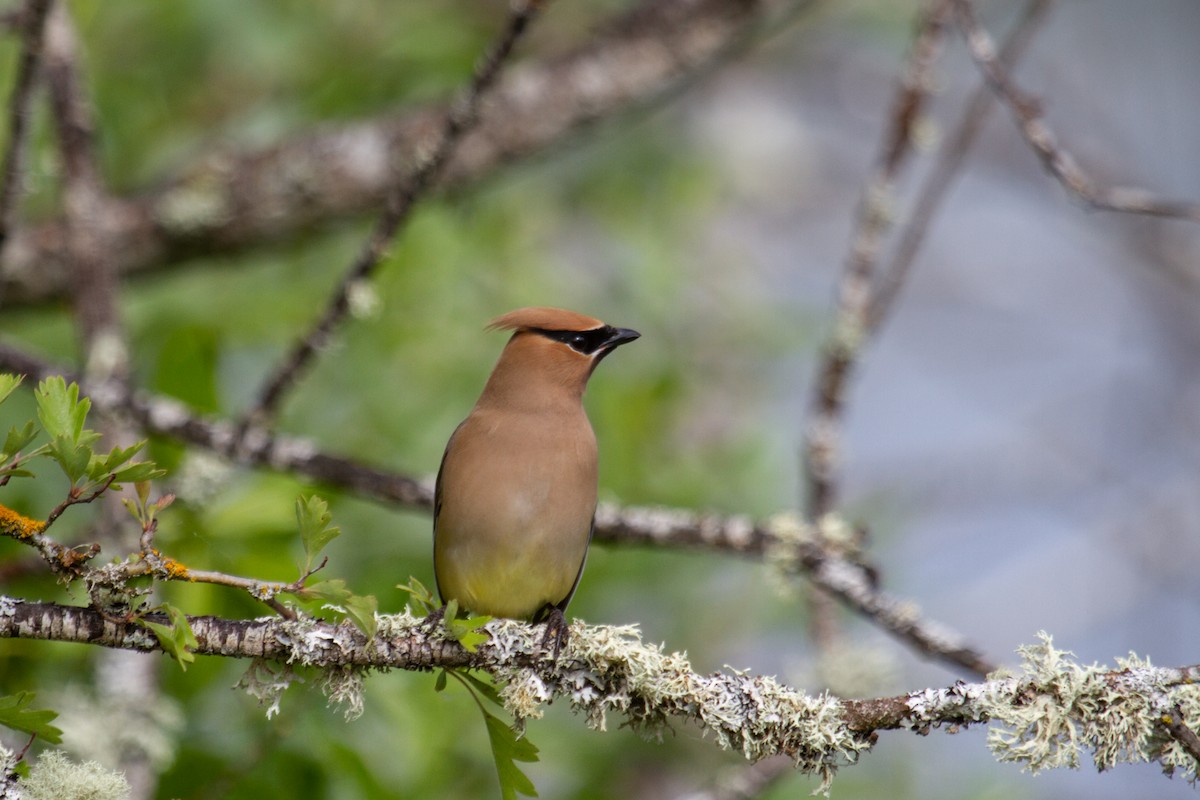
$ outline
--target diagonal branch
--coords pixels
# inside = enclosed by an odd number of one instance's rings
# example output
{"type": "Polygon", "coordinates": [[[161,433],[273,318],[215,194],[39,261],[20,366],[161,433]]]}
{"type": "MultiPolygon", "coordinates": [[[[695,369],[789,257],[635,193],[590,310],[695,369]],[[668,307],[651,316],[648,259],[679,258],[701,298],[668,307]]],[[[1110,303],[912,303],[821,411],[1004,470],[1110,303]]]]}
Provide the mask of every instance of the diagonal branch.
{"type": "MultiPolygon", "coordinates": [[[[897,234],[897,243],[890,258],[876,281],[867,316],[867,327],[874,335],[885,320],[904,284],[927,231],[961,168],[992,107],[993,94],[985,83],[971,95],[952,134],[942,143],[931,171],[922,184],[911,211],[897,234]]],[[[999,60],[1006,70],[1011,70],[1024,53],[1049,11],[1053,0],[1029,0],[1015,26],[1000,51],[999,60]]]]}
{"type": "Polygon", "coordinates": [[[1017,86],[1007,68],[997,56],[995,42],[979,23],[969,0],[952,0],[957,21],[964,36],[971,56],[999,99],[1008,109],[1027,144],[1032,148],[1047,171],[1067,190],[1087,206],[1094,209],[1200,222],[1200,203],[1163,198],[1148,190],[1137,187],[1103,187],[1093,180],[1062,145],[1046,121],[1040,101],[1017,86]]]}
{"type": "Polygon", "coordinates": [[[397,184],[387,197],[384,210],[367,241],[337,286],[323,314],[311,329],[298,340],[281,364],[265,382],[255,403],[245,414],[243,428],[250,424],[269,425],[277,414],[284,395],[298,380],[317,352],[327,345],[335,330],[351,311],[351,293],[371,278],[398,232],[410,217],[413,209],[441,176],[462,138],[478,122],[480,107],[532,20],[544,5],[543,0],[521,0],[514,5],[504,30],[478,65],[468,88],[449,110],[433,144],[421,143],[417,149],[430,149],[429,154],[421,159],[413,171],[397,184]]]}
{"type": "MultiPolygon", "coordinates": [[[[418,163],[419,148],[446,114],[440,103],[289,139],[262,151],[213,153],[136,196],[116,198],[110,206],[106,245],[122,274],[179,266],[185,259],[204,254],[229,254],[267,243],[282,241],[327,222],[376,209],[398,178],[388,165],[418,163]]],[[[816,7],[814,0],[646,0],[631,10],[614,15],[589,39],[567,52],[531,61],[504,74],[490,94],[477,126],[465,137],[434,188],[441,190],[459,188],[481,180],[513,162],[543,153],[588,126],[647,104],[718,61],[757,29],[787,11],[816,7]]],[[[68,288],[62,220],[16,229],[0,267],[0,288],[10,304],[42,302],[62,295],[68,288]]]]}

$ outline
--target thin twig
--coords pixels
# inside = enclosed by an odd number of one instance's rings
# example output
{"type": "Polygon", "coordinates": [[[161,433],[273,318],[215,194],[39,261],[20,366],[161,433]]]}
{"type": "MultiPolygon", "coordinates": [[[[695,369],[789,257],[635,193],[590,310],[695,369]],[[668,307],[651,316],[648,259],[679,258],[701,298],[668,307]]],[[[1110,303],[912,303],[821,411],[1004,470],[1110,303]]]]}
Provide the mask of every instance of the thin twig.
{"type": "Polygon", "coordinates": [[[367,241],[341,280],[320,319],[296,344],[264,384],[254,404],[243,416],[242,431],[252,425],[270,425],[286,392],[295,385],[317,352],[327,345],[335,330],[351,311],[351,294],[374,274],[397,233],[410,216],[413,209],[435,184],[462,138],[478,121],[480,105],[533,18],[544,4],[541,0],[522,0],[515,3],[504,30],[477,67],[469,87],[450,109],[429,155],[420,161],[414,171],[401,180],[387,199],[384,211],[367,241]]]}
{"type": "MultiPolygon", "coordinates": [[[[334,220],[376,212],[396,183],[391,165],[414,164],[428,148],[429,132],[445,119],[443,103],[391,110],[372,119],[327,126],[258,149],[205,152],[177,171],[114,200],[106,244],[122,275],[187,268],[197,254],[228,256],[291,238],[334,220]]],[[[545,153],[610,118],[646,106],[712,66],[758,30],[779,30],[778,17],[821,6],[812,0],[657,0],[625,6],[601,20],[590,35],[561,52],[531,59],[504,71],[481,111],[481,119],[455,153],[435,188],[439,191],[463,189],[495,175],[501,169],[545,153]]],[[[41,303],[63,297],[70,287],[62,219],[14,229],[0,272],[9,305],[41,303]]]]}
{"type": "Polygon", "coordinates": [[[1185,718],[1180,704],[1175,704],[1170,711],[1163,715],[1162,723],[1173,739],[1196,760],[1198,766],[1200,766],[1200,736],[1185,723],[1185,718]]]}
{"type": "MultiPolygon", "coordinates": [[[[906,280],[915,257],[943,200],[958,174],[968,153],[992,108],[993,93],[986,84],[979,87],[968,100],[954,132],[942,143],[931,170],[917,194],[913,208],[897,235],[898,242],[876,281],[867,316],[867,328],[874,336],[889,312],[906,280]]],[[[1021,57],[1048,13],[1053,0],[1030,0],[1003,46],[999,58],[1005,68],[1011,70],[1021,57]]]]}
{"type": "MultiPolygon", "coordinates": [[[[28,133],[32,91],[41,58],[45,23],[52,0],[28,0],[20,16],[22,47],[15,83],[9,102],[8,133],[8,146],[0,166],[0,252],[2,252],[12,226],[12,217],[20,186],[21,166],[28,133]]],[[[0,283],[0,299],[4,287],[0,283]]]]}
{"type": "Polygon", "coordinates": [[[850,248],[840,284],[833,333],[826,344],[817,375],[813,399],[805,432],[804,457],[807,488],[806,515],[815,523],[836,508],[836,487],[842,418],[844,411],[846,388],[867,334],[867,319],[873,276],[884,236],[893,222],[892,196],[894,184],[912,149],[912,133],[930,90],[932,69],[939,55],[951,11],[951,0],[934,0],[922,14],[885,134],[880,160],[861,197],[850,248]]]}
{"type": "MultiPolygon", "coordinates": [[[[885,133],[878,165],[860,201],[856,225],[840,284],[833,335],[825,347],[806,424],[803,453],[806,484],[806,515],[821,536],[823,518],[835,510],[842,419],[848,382],[867,334],[867,317],[876,262],[894,212],[891,206],[895,181],[912,150],[912,135],[932,86],[932,70],[940,54],[950,11],[949,0],[932,0],[921,15],[885,133]]],[[[827,648],[835,645],[840,629],[833,604],[820,588],[810,588],[806,596],[810,635],[818,647],[827,648]]]]}
{"type": "Polygon", "coordinates": [[[1163,198],[1148,190],[1136,187],[1105,187],[1098,184],[1062,145],[1046,121],[1039,99],[1018,87],[1009,71],[997,56],[995,42],[979,23],[969,0],[952,0],[958,23],[967,43],[969,53],[998,97],[1008,109],[1026,143],[1032,148],[1047,171],[1066,189],[1088,207],[1095,209],[1200,222],[1200,203],[1163,198]]]}

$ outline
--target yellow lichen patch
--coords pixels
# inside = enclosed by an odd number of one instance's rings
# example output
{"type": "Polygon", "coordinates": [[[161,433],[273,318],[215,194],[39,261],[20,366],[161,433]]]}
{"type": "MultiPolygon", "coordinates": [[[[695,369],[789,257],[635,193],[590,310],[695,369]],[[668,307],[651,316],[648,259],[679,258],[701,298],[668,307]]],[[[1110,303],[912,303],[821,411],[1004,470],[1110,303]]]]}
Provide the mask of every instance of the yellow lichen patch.
{"type": "Polygon", "coordinates": [[[0,533],[19,539],[27,539],[45,530],[45,522],[26,517],[0,504],[0,533]]]}
{"type": "Polygon", "coordinates": [[[168,579],[173,580],[191,580],[188,569],[185,565],[171,558],[162,558],[162,568],[165,572],[168,579]]]}

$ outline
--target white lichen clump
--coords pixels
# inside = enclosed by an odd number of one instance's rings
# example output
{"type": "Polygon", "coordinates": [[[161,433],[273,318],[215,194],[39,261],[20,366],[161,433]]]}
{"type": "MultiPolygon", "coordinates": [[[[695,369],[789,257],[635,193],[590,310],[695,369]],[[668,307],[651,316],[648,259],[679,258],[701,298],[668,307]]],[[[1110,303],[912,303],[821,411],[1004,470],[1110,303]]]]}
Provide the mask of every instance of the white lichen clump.
{"type": "Polygon", "coordinates": [[[46,752],[32,767],[29,776],[21,782],[27,800],[127,800],[130,795],[129,786],[122,774],[110,771],[94,761],[81,764],[72,762],[59,752],[46,752]]]}
{"type": "Polygon", "coordinates": [[[1039,632],[1040,643],[1017,649],[1023,660],[1023,672],[1012,681],[1012,692],[991,694],[983,707],[995,723],[989,731],[989,746],[1000,761],[1020,763],[1031,772],[1058,767],[1079,768],[1083,751],[1089,750],[1099,771],[1118,764],[1158,760],[1169,775],[1179,768],[1193,783],[1197,776],[1197,762],[1163,727],[1163,715],[1178,706],[1185,724],[1194,729],[1200,721],[1200,688],[1193,684],[1172,685],[1169,671],[1152,669],[1150,662],[1133,655],[1117,661],[1122,673],[1097,665],[1084,666],[1074,661],[1072,653],[1054,648],[1051,635],[1039,632]]]}
{"type": "MultiPolygon", "coordinates": [[[[609,711],[620,712],[634,729],[651,736],[659,737],[672,717],[696,721],[725,748],[739,750],[752,761],[780,753],[789,754],[798,769],[822,776],[820,791],[826,791],[838,764],[853,763],[869,745],[844,727],[839,701],[827,695],[812,697],[780,685],[774,678],[726,672],[704,676],[694,673],[685,653],[665,653],[661,647],[643,643],[635,626],[609,627],[573,625],[571,648],[551,674],[534,675],[532,670],[520,668],[497,670],[497,679],[509,685],[501,692],[510,713],[520,720],[540,715],[539,706],[553,696],[566,696],[575,710],[585,716],[590,727],[604,730],[609,711]]],[[[500,640],[512,640],[516,625],[495,621],[500,640]]]]}

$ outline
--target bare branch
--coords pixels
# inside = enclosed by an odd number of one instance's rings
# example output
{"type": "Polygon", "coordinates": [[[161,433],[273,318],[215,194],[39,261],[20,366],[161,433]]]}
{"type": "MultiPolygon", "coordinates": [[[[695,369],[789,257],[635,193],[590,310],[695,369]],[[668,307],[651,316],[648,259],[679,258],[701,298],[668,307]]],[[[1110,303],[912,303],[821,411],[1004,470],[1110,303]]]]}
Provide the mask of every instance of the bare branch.
{"type": "MultiPolygon", "coordinates": [[[[14,86],[9,103],[8,128],[8,145],[0,170],[0,252],[2,252],[12,225],[13,210],[19,193],[21,165],[28,132],[32,91],[41,58],[45,22],[52,0],[28,0],[20,16],[22,48],[14,86]]],[[[4,285],[0,284],[1,299],[4,285]]]]}
{"type": "Polygon", "coordinates": [[[441,175],[461,139],[478,121],[480,107],[528,26],[543,5],[542,1],[520,0],[514,4],[505,28],[478,65],[468,88],[451,107],[432,145],[422,142],[418,149],[430,149],[429,154],[420,159],[415,169],[395,186],[387,198],[384,210],[367,241],[336,288],[323,314],[311,329],[299,339],[280,365],[264,383],[256,401],[247,411],[239,428],[239,436],[251,424],[269,426],[276,415],[285,392],[293,386],[318,351],[327,345],[335,330],[350,312],[352,291],[370,279],[397,233],[409,218],[414,207],[428,192],[441,175]]]}
{"type": "Polygon", "coordinates": [[[814,523],[836,508],[836,482],[846,387],[868,333],[868,313],[874,272],[884,238],[895,216],[892,206],[895,182],[911,151],[913,127],[928,96],[932,80],[931,73],[940,52],[952,8],[949,0],[933,0],[922,14],[885,134],[880,160],[861,197],[849,253],[840,283],[834,328],[820,364],[805,432],[804,456],[807,485],[806,514],[814,523]]]}
{"type": "MultiPolygon", "coordinates": [[[[867,328],[874,335],[885,319],[901,289],[932,221],[961,167],[992,107],[993,94],[986,84],[979,87],[968,100],[954,132],[944,140],[935,159],[934,166],[918,192],[913,208],[897,235],[898,241],[891,257],[877,279],[867,314],[867,328]]],[[[1029,0],[1019,20],[1002,47],[999,58],[1005,69],[1011,69],[1021,57],[1048,13],[1053,0],[1029,0]]]]}
{"type": "MultiPolygon", "coordinates": [[[[376,209],[399,179],[391,164],[407,172],[446,113],[440,104],[297,137],[260,151],[214,153],[140,194],[115,199],[108,209],[106,248],[122,274],[181,265],[184,260],[201,254],[230,253],[292,237],[323,223],[376,209]]],[[[435,187],[439,189],[457,188],[485,178],[504,166],[546,151],[589,125],[646,104],[716,62],[761,25],[786,10],[811,7],[814,0],[652,0],[610,19],[592,38],[567,53],[541,59],[504,73],[482,109],[479,124],[465,137],[435,187]]],[[[0,269],[0,283],[9,304],[40,302],[62,295],[68,287],[62,220],[15,230],[0,269]]]]}
{"type": "Polygon", "coordinates": [[[1104,187],[1097,184],[1062,145],[1046,121],[1039,99],[1025,92],[1016,85],[1006,67],[997,56],[995,43],[976,19],[973,7],[969,0],[953,0],[957,20],[966,40],[969,52],[997,96],[1008,109],[1026,142],[1034,151],[1047,171],[1066,189],[1087,206],[1094,209],[1180,219],[1200,222],[1200,203],[1162,198],[1147,190],[1135,187],[1104,187]]]}

